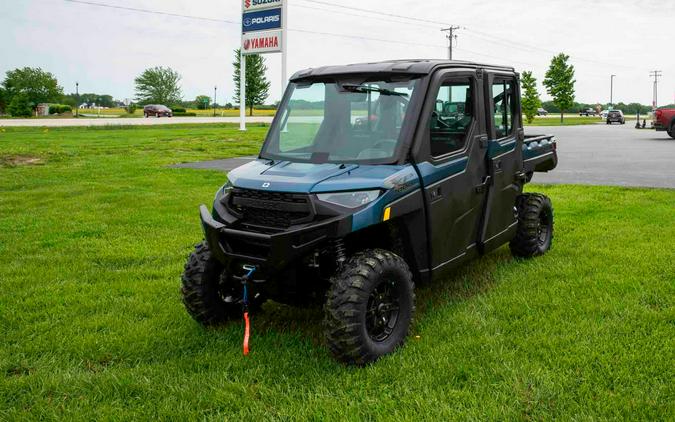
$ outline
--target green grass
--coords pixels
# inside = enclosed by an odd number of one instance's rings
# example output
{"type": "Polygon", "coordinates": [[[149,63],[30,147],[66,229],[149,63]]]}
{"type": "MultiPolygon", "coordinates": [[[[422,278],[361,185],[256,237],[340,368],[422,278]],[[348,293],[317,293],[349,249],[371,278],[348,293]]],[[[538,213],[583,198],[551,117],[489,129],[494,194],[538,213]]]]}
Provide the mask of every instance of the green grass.
{"type": "Polygon", "coordinates": [[[563,123],[561,124],[559,115],[551,115],[544,117],[535,117],[532,123],[528,123],[525,117],[523,115],[523,121],[525,126],[566,126],[589,125],[601,123],[604,123],[604,120],[598,117],[589,116],[567,115],[564,116],[563,123]]]}
{"type": "Polygon", "coordinates": [[[167,168],[173,163],[256,153],[266,128],[256,126],[244,135],[231,125],[180,125],[171,127],[38,129],[8,128],[0,134],[0,420],[49,419],[82,420],[120,419],[227,420],[296,419],[454,420],[572,419],[673,420],[675,416],[675,218],[675,191],[600,187],[532,186],[552,197],[556,211],[556,235],[553,249],[545,256],[524,262],[511,258],[506,247],[461,267],[446,280],[418,288],[418,314],[407,347],[363,370],[344,367],[333,361],[322,343],[319,308],[297,309],[271,303],[253,317],[252,355],[241,357],[242,326],[238,322],[216,329],[202,329],[188,317],[179,300],[179,275],[188,252],[201,237],[196,206],[210,202],[225,176],[217,172],[167,168]]]}

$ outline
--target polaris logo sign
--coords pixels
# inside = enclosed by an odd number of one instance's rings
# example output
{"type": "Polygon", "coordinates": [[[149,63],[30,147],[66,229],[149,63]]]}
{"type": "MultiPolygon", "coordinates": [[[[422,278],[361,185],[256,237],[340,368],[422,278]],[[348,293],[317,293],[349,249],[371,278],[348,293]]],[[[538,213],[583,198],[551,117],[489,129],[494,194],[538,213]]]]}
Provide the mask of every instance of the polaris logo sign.
{"type": "Polygon", "coordinates": [[[246,12],[250,11],[259,10],[267,8],[281,7],[283,2],[282,0],[243,0],[243,8],[246,12]]]}
{"type": "Polygon", "coordinates": [[[277,29],[282,28],[282,11],[281,7],[276,9],[272,9],[246,13],[243,14],[242,23],[242,32],[245,33],[264,30],[277,29]]]}

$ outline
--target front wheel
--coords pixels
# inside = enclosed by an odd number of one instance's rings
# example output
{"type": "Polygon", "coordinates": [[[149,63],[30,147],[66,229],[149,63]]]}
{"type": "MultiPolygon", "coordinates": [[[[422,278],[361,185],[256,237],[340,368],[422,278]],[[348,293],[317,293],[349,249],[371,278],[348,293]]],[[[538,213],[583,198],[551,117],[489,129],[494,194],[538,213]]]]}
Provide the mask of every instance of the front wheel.
{"type": "Polygon", "coordinates": [[[671,126],[670,130],[667,132],[670,137],[674,139],[675,139],[675,124],[674,122],[671,126]]]}
{"type": "MultiPolygon", "coordinates": [[[[243,286],[230,275],[219,261],[212,255],[207,242],[203,241],[195,246],[195,249],[188,259],[181,279],[182,283],[181,291],[183,302],[187,311],[193,319],[205,326],[217,325],[228,320],[242,315],[243,286]]],[[[255,295],[249,298],[250,302],[249,307],[255,309],[262,305],[263,299],[260,295],[255,295]]]]}
{"type": "Polygon", "coordinates": [[[554,221],[552,204],[550,199],[545,195],[533,193],[521,194],[517,199],[518,223],[517,232],[514,238],[510,243],[510,250],[514,256],[528,258],[545,254],[551,248],[553,237],[554,221]]]}
{"type": "Polygon", "coordinates": [[[352,257],[332,279],[325,307],[325,335],[329,349],[337,360],[347,364],[365,365],[393,351],[405,342],[415,311],[415,296],[411,273],[405,261],[394,253],[379,249],[362,251],[352,257]]]}

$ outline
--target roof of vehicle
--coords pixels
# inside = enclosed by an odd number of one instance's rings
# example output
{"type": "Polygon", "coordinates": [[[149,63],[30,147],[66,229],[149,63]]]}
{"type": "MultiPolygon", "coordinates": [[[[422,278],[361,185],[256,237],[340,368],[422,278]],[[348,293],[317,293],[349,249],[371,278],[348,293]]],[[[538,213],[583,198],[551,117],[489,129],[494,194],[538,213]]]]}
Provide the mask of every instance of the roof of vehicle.
{"type": "Polygon", "coordinates": [[[437,68],[447,68],[451,67],[483,69],[508,72],[515,72],[514,67],[499,66],[466,61],[452,60],[424,59],[409,59],[407,60],[393,60],[378,62],[328,66],[307,69],[296,72],[291,78],[291,80],[298,80],[311,77],[317,77],[333,75],[358,74],[380,73],[389,74],[411,74],[422,75],[429,74],[437,68]]]}

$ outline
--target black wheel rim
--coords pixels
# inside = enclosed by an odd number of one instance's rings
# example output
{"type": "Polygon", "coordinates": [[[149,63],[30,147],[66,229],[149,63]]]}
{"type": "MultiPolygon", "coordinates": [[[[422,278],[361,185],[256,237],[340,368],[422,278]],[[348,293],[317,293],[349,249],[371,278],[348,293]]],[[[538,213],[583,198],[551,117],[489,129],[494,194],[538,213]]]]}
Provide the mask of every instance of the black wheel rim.
{"type": "Polygon", "coordinates": [[[399,317],[400,307],[398,290],[394,281],[383,281],[378,285],[369,296],[366,315],[366,329],[371,339],[377,342],[382,342],[389,338],[395,328],[399,317]]]}
{"type": "Polygon", "coordinates": [[[537,232],[538,239],[538,243],[540,247],[545,247],[549,241],[551,230],[551,219],[549,213],[544,211],[540,214],[539,218],[538,233],[537,232]]]}

